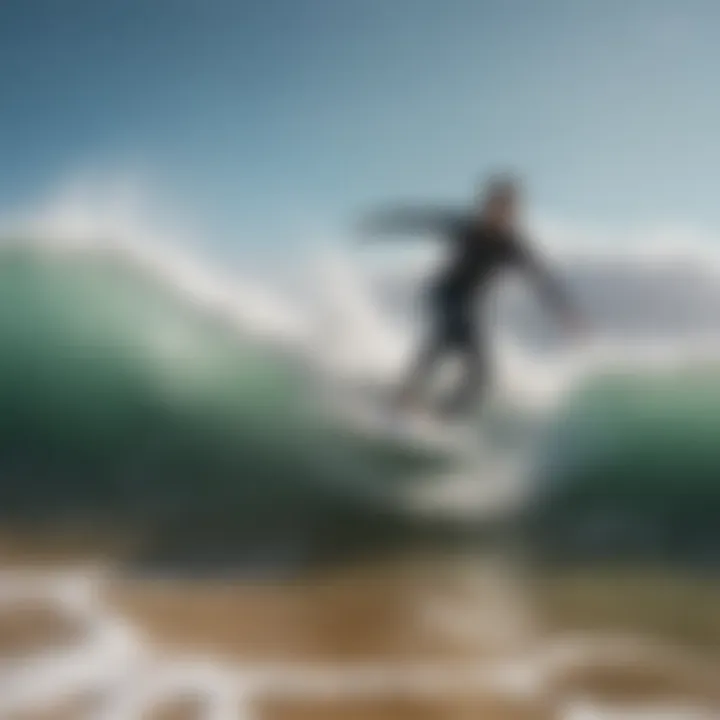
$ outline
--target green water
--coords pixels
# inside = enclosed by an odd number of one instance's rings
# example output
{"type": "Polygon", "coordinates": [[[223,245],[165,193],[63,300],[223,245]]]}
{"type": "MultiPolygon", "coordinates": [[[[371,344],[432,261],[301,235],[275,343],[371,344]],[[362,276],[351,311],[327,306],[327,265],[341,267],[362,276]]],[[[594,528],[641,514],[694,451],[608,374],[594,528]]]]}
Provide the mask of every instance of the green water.
{"type": "MultiPolygon", "coordinates": [[[[172,526],[176,535],[207,529],[243,539],[249,532],[263,537],[285,536],[291,546],[299,536],[322,534],[326,545],[341,534],[381,538],[388,529],[401,534],[414,524],[394,502],[394,490],[423,476],[451,468],[452,461],[438,452],[363,436],[321,406],[322,379],[309,365],[242,332],[231,318],[200,304],[188,289],[162,279],[127,256],[102,252],[52,252],[28,246],[0,250],[0,511],[6,520],[93,519],[103,522],[126,520],[154,528],[172,526]]],[[[717,518],[720,511],[720,375],[714,367],[691,368],[675,373],[608,373],[587,379],[548,426],[530,473],[538,495],[527,511],[533,531],[563,547],[676,551],[683,547],[713,557],[720,547],[717,518]]]]}

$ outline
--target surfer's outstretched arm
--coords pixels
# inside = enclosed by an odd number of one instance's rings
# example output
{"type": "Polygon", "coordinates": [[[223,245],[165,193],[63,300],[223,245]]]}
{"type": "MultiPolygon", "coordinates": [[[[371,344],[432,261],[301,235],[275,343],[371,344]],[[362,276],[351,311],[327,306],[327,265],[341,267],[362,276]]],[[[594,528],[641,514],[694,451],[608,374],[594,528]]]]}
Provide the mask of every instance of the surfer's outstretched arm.
{"type": "Polygon", "coordinates": [[[457,214],[444,208],[397,206],[398,207],[385,208],[366,215],[359,223],[359,230],[364,235],[393,234],[445,233],[454,226],[458,219],[457,214]]]}
{"type": "Polygon", "coordinates": [[[517,242],[516,251],[517,262],[531,280],[541,297],[548,306],[560,319],[565,325],[575,330],[583,325],[578,310],[570,300],[564,288],[557,278],[550,271],[544,262],[524,242],[517,242]]]}

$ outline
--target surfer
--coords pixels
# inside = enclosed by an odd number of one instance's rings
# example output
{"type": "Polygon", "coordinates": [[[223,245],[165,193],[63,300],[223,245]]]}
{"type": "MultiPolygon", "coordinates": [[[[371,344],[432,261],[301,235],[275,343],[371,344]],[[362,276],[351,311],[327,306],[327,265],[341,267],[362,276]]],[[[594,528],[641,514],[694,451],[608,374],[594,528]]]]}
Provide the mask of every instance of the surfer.
{"type": "Polygon", "coordinates": [[[429,332],[396,396],[396,407],[407,410],[416,407],[423,387],[440,360],[450,353],[457,353],[463,359],[464,377],[441,410],[452,415],[472,409],[481,400],[488,383],[488,369],[486,332],[475,321],[476,308],[487,302],[488,287],[492,278],[501,270],[514,267],[523,270],[532,279],[543,297],[572,330],[579,329],[582,325],[560,286],[529,247],[518,227],[521,190],[517,182],[509,176],[493,177],[479,194],[476,209],[464,213],[434,208],[395,208],[377,212],[366,219],[361,228],[367,233],[422,232],[430,231],[444,237],[450,246],[450,260],[432,282],[428,298],[429,332]]]}

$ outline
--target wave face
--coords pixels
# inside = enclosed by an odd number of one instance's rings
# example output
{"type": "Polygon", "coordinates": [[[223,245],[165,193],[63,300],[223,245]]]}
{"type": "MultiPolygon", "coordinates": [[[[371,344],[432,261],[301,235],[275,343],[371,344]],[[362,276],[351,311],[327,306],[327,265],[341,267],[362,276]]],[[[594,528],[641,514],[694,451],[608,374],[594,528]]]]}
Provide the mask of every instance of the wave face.
{"type": "Polygon", "coordinates": [[[131,522],[180,533],[207,531],[232,534],[236,542],[258,536],[287,538],[288,545],[299,546],[308,534],[376,533],[404,523],[386,499],[387,489],[440,461],[433,453],[394,446],[352,435],[326,414],[318,402],[318,377],[306,363],[240,329],[234,319],[199,301],[191,291],[169,282],[128,253],[105,250],[60,251],[39,246],[15,246],[0,250],[0,477],[0,512],[6,519],[131,522]]]}

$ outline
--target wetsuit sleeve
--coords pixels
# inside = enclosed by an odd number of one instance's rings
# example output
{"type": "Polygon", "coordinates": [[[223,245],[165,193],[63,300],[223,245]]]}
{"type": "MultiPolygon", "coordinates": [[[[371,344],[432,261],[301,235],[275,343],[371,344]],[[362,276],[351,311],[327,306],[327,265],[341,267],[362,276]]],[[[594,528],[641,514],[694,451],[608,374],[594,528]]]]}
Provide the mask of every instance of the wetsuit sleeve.
{"type": "Polygon", "coordinates": [[[517,240],[514,244],[513,258],[518,267],[529,277],[548,306],[565,320],[572,320],[576,315],[575,310],[568,297],[564,288],[558,280],[549,270],[544,262],[528,246],[523,240],[517,240]]]}
{"type": "Polygon", "coordinates": [[[458,214],[446,209],[422,207],[396,207],[381,210],[370,214],[363,218],[359,227],[361,232],[367,235],[390,234],[447,233],[455,228],[460,220],[458,214]]]}

